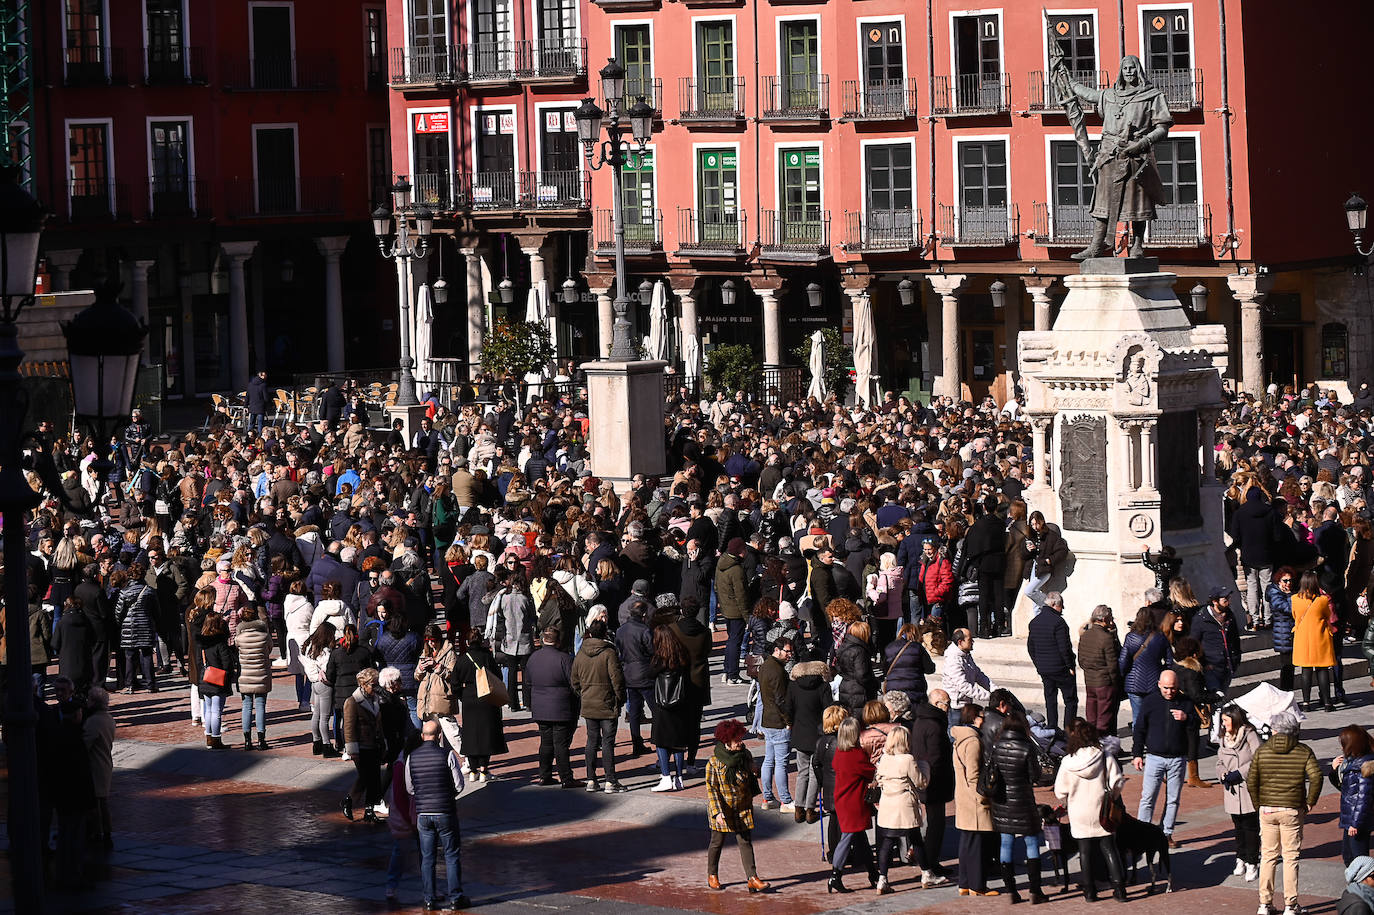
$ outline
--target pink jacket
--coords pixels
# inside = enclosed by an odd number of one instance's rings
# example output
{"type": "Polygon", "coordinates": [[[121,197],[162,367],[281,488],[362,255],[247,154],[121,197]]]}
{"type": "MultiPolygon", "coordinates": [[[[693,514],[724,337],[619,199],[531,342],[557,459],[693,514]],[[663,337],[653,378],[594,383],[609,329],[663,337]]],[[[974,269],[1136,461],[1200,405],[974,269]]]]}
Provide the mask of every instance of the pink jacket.
{"type": "Polygon", "coordinates": [[[894,619],[903,617],[905,585],[902,566],[898,566],[889,570],[876,572],[868,577],[866,589],[867,596],[873,603],[873,613],[875,617],[885,619],[894,619]]]}

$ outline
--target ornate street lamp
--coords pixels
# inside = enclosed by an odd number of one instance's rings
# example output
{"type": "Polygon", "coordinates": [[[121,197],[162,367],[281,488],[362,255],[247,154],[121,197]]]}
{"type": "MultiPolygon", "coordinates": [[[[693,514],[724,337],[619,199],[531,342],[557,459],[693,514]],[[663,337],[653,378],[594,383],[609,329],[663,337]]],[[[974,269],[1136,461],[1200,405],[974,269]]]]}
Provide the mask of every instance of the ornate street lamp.
{"type": "Polygon", "coordinates": [[[901,305],[905,307],[909,307],[913,305],[915,300],[915,285],[910,278],[904,278],[897,285],[898,292],[901,305]]]}
{"type": "Polygon", "coordinates": [[[639,299],[640,302],[647,305],[651,300],[653,289],[653,285],[649,280],[645,279],[638,285],[639,299]]]}
{"type": "Polygon", "coordinates": [[[720,290],[721,303],[723,307],[728,308],[735,306],[737,298],[737,288],[735,282],[728,278],[721,283],[720,290]]]}
{"type": "Polygon", "coordinates": [[[514,284],[507,276],[500,281],[497,290],[497,295],[499,302],[502,306],[509,307],[513,305],[515,296],[514,291],[514,284]]]}
{"type": "Polygon", "coordinates": [[[1209,291],[1205,285],[1199,282],[1190,291],[1191,309],[1196,314],[1205,314],[1207,309],[1209,291]]]}
{"type": "MultiPolygon", "coordinates": [[[[591,98],[584,99],[575,114],[579,137],[587,163],[594,171],[610,164],[613,176],[612,207],[615,247],[616,296],[613,303],[614,319],[609,360],[634,362],[638,357],[638,347],[630,340],[630,325],[626,316],[628,301],[626,290],[624,220],[622,192],[624,166],[627,162],[628,146],[625,140],[621,113],[624,109],[625,68],[612,57],[600,72],[603,92],[609,111],[609,119],[604,126],[608,139],[602,142],[598,153],[596,146],[602,130],[604,114],[591,98]]],[[[628,111],[630,136],[642,153],[652,135],[653,110],[642,97],[628,111]]]]}
{"type": "Polygon", "coordinates": [[[409,262],[411,258],[422,259],[427,255],[434,219],[432,212],[424,206],[412,207],[411,186],[404,176],[399,176],[392,190],[394,208],[391,214],[379,207],[373,214],[372,221],[380,252],[383,256],[396,262],[400,311],[400,375],[396,402],[398,406],[412,406],[417,403],[410,346],[411,279],[409,262]],[[388,246],[388,237],[392,235],[394,218],[394,239],[388,246]]]}
{"type": "Polygon", "coordinates": [[[1367,202],[1356,193],[1352,193],[1351,197],[1344,203],[1344,208],[1348,227],[1354,237],[1354,242],[1357,253],[1362,257],[1369,258],[1374,252],[1374,246],[1367,250],[1361,247],[1362,237],[1367,227],[1367,202]]]}

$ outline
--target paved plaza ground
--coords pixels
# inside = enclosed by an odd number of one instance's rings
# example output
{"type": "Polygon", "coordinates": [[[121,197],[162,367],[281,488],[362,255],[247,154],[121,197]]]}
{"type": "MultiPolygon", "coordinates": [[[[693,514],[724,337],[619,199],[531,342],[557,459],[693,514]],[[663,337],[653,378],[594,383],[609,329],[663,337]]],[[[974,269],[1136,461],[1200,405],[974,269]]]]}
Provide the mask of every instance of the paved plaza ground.
{"type": "MultiPolygon", "coordinates": [[[[393,841],[385,826],[345,821],[338,800],[353,780],[351,763],[311,756],[307,714],[294,709],[291,678],[278,670],[269,712],[269,751],[206,750],[202,732],[190,722],[184,681],[164,681],[161,693],[113,697],[118,729],[113,805],[115,848],[98,863],[99,879],[88,891],[50,893],[49,908],[55,912],[145,913],[346,913],[386,911],[384,877],[393,841]]],[[[706,813],[703,780],[691,779],[683,793],[651,794],[657,776],[648,756],[630,761],[627,729],[619,729],[620,772],[631,792],[613,796],[534,786],[538,739],[527,713],[506,720],[510,752],[492,763],[498,779],[468,788],[460,802],[464,888],[477,910],[493,913],[580,912],[861,913],[1001,911],[1007,898],[961,899],[953,886],[921,890],[911,868],[893,867],[895,894],[876,898],[861,875],[849,875],[850,896],[827,895],[818,826],[795,825],[791,816],[757,810],[756,852],[760,874],[774,886],[766,897],[747,894],[736,850],[728,844],[721,863],[722,892],[705,887],[706,813]]],[[[1144,869],[1130,904],[1135,912],[1254,912],[1257,886],[1232,875],[1231,822],[1221,807],[1222,789],[1185,789],[1177,835],[1183,846],[1173,854],[1176,892],[1146,897],[1144,869]]],[[[1311,913],[1332,912],[1343,883],[1337,827],[1338,794],[1328,785],[1308,821],[1302,868],[1303,902],[1311,913]]],[[[1363,679],[1349,681],[1354,708],[1310,717],[1302,732],[1324,765],[1339,752],[1334,735],[1348,722],[1367,724],[1374,694],[1363,679]]],[[[418,852],[411,855],[395,912],[420,912],[418,852]]],[[[744,688],[719,685],[705,727],[743,708],[744,688]]],[[[1095,908],[1074,891],[1050,896],[1054,911],[1072,913],[1095,908]]],[[[225,711],[224,740],[239,744],[236,696],[225,711]]],[[[1128,769],[1126,805],[1134,813],[1141,779],[1128,769]]],[[[950,828],[945,861],[951,862],[957,837],[950,828]]],[[[575,770],[581,774],[580,734],[574,752],[575,770]]]]}

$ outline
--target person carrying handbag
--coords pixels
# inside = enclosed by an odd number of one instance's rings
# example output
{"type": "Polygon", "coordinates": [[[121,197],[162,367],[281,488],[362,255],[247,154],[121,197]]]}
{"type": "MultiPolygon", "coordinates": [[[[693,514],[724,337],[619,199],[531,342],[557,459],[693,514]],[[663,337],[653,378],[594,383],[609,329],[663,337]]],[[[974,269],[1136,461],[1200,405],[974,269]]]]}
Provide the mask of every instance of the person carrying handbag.
{"type": "MultiPolygon", "coordinates": [[[[901,840],[905,838],[914,850],[921,848],[918,831],[924,825],[919,792],[929,784],[929,769],[924,761],[916,761],[910,751],[910,733],[905,727],[897,726],[887,736],[883,751],[876,768],[875,785],[879,790],[877,806],[877,825],[882,834],[878,855],[878,870],[877,895],[893,892],[887,876],[892,858],[901,840]]],[[[931,862],[922,860],[922,888],[936,885],[931,862]]]]}
{"type": "Polygon", "coordinates": [[[1095,876],[1093,869],[1096,851],[1100,851],[1106,862],[1116,902],[1127,900],[1121,859],[1110,826],[1124,781],[1123,773],[1116,758],[1102,750],[1097,729],[1081,717],[1075,717],[1068,724],[1068,756],[1063,760],[1055,781],[1055,795],[1066,803],[1071,834],[1079,842],[1079,859],[1082,869],[1082,884],[1085,901],[1097,901],[1095,876]]]}

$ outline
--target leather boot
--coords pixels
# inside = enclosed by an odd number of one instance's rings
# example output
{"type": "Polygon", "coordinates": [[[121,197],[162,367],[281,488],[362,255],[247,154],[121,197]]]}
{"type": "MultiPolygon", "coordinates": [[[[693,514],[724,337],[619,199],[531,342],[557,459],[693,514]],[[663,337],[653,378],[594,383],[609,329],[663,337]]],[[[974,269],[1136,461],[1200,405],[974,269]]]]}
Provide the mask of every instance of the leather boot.
{"type": "Polygon", "coordinates": [[[1032,905],[1048,903],[1048,899],[1041,890],[1041,861],[1037,859],[1027,859],[1026,865],[1029,887],[1029,897],[1032,905]]]}
{"type": "Polygon", "coordinates": [[[211,749],[213,746],[213,738],[208,734],[205,735],[206,747],[211,749]]]}
{"type": "Polygon", "coordinates": [[[844,886],[840,870],[832,868],[831,875],[827,884],[827,893],[847,893],[852,891],[844,886]]]}
{"type": "Polygon", "coordinates": [[[641,736],[637,734],[632,737],[632,750],[631,757],[636,758],[640,757],[649,753],[649,752],[641,736]]]}
{"type": "Polygon", "coordinates": [[[1072,255],[1072,259],[1078,261],[1103,256],[1106,249],[1107,226],[1106,220],[1095,220],[1096,226],[1093,236],[1087,247],[1081,251],[1072,255]]]}
{"type": "Polygon", "coordinates": [[[1015,874],[1013,864],[1009,863],[1001,863],[1000,868],[1005,890],[1010,899],[1011,904],[1017,904],[1023,901],[1016,888],[1015,874]]]}
{"type": "Polygon", "coordinates": [[[1185,784],[1189,787],[1200,788],[1209,788],[1214,787],[1200,778],[1199,771],[1199,766],[1198,761],[1194,760],[1188,762],[1186,771],[1187,775],[1185,784]]]}

